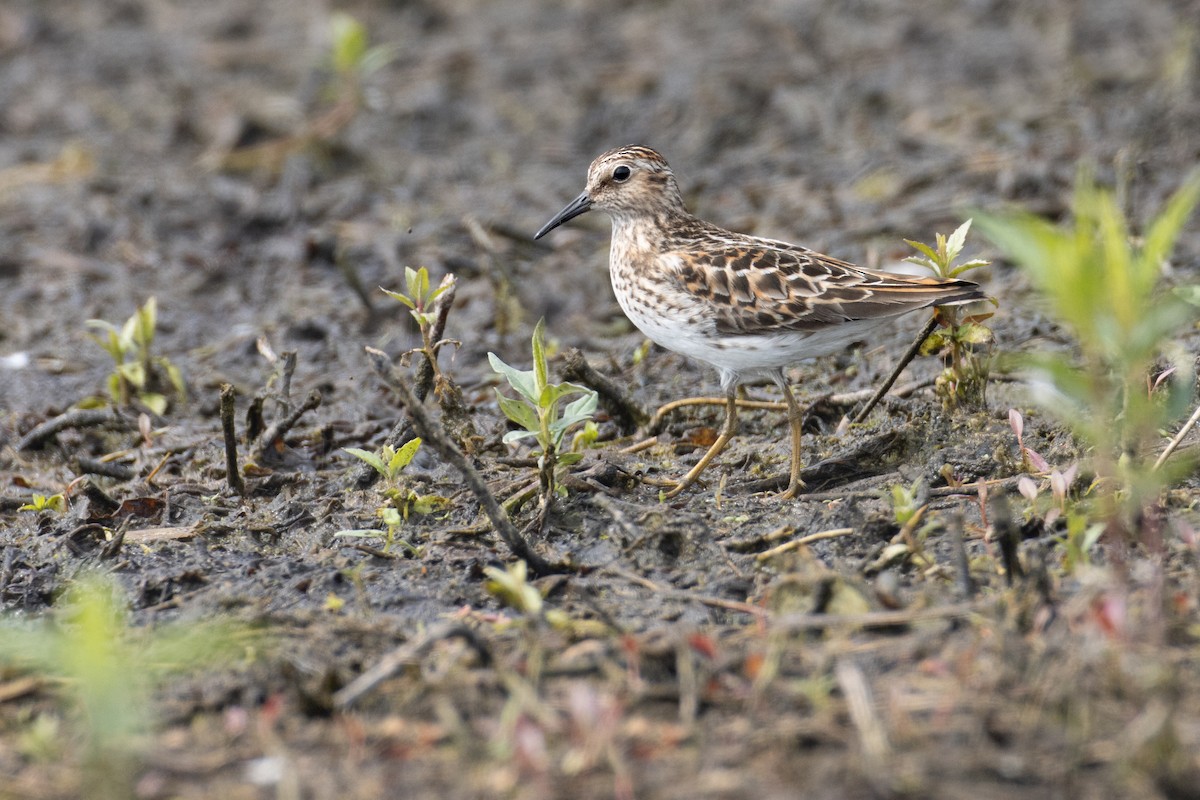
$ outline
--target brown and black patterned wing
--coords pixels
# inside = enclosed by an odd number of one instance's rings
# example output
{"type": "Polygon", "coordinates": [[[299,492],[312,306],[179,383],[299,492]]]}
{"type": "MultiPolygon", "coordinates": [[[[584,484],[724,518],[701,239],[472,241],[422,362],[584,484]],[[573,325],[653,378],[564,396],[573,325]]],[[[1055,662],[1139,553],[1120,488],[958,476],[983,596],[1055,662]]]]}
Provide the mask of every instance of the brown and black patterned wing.
{"type": "Polygon", "coordinates": [[[976,284],[967,281],[905,276],[869,270],[806,249],[761,239],[753,245],[726,243],[724,247],[707,246],[680,252],[676,276],[682,287],[708,304],[719,334],[765,334],[788,331],[801,332],[818,330],[850,321],[891,317],[923,307],[967,302],[984,297],[976,284]]]}

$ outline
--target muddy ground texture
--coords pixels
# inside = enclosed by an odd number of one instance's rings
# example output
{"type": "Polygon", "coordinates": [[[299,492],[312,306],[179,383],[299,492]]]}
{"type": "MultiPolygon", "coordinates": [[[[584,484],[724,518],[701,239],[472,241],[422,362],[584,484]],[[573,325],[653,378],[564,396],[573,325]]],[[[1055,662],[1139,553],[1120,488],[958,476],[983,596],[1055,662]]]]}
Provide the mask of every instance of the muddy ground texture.
{"type": "MultiPolygon", "coordinates": [[[[655,481],[683,474],[721,419],[717,407],[673,413],[648,449],[621,452],[648,437],[601,408],[600,439],[541,533],[529,530],[536,502],[513,515],[542,558],[573,570],[534,578],[555,623],[525,618],[485,590],[484,569],[513,563],[457,471],[426,446],[401,485],[450,499],[443,511],[410,518],[400,533],[418,552],[333,534],[373,526],[383,498],[343,447],[378,448],[405,413],[368,364],[366,345],[399,357],[420,341],[408,314],[374,287],[400,288],[406,264],[458,278],[440,366],[462,389],[476,468],[501,500],[530,481],[529,451],[506,446],[487,351],[527,369],[532,323],[545,316],[558,372],[572,347],[644,409],[716,389],[711,371],[641,342],[607,287],[607,221],[588,215],[535,245],[528,236],[581,189],[590,158],[615,144],[647,143],[668,155],[694,211],[731,228],[804,243],[864,265],[887,267],[906,253],[901,240],[952,231],[967,208],[1015,203],[1056,217],[1066,212],[1076,163],[1090,160],[1136,219],[1146,219],[1200,156],[1199,14],[1195,2],[1083,2],[805,3],[698,4],[417,2],[345,5],[396,58],[364,81],[362,107],[339,110],[325,67],[330,10],[312,2],[8,1],[0,11],[0,609],[17,619],[44,615],[79,574],[99,568],[125,587],[136,633],[220,617],[255,625],[267,638],[251,652],[162,683],[155,694],[159,734],[144,742],[133,783],[138,797],[998,797],[1200,797],[1200,588],[1196,576],[1194,476],[1169,495],[1161,547],[1093,553],[1094,567],[1067,572],[1055,527],[1026,524],[1018,555],[1028,577],[1009,583],[996,539],[1001,520],[966,483],[989,480],[1024,525],[1010,407],[1025,413],[1025,442],[1063,470],[1086,453],[1016,382],[997,376],[985,410],[944,413],[928,388],[888,401],[863,424],[837,432],[845,406],[817,404],[805,440],[812,495],[784,504],[766,502],[746,484],[787,472],[787,431],[781,411],[743,411],[741,434],[696,489],[664,504],[655,481]],[[27,443],[31,430],[102,391],[112,363],[85,335],[89,318],[120,323],[150,296],[159,304],[156,350],[183,370],[188,397],[139,426],[137,410],[27,443]],[[243,466],[248,458],[246,410],[261,395],[268,424],[316,391],[321,400],[247,471],[244,498],[228,488],[218,409],[221,384],[234,386],[243,466]],[[919,549],[901,546],[888,487],[918,483],[933,527],[919,549]],[[35,494],[67,492],[65,513],[17,512],[35,494]],[[288,396],[265,354],[296,353],[288,396]],[[772,555],[768,549],[828,530],[836,533],[772,555]]],[[[80,728],[55,683],[0,670],[0,797],[86,796],[80,728]],[[31,747],[30,729],[63,718],[51,749],[31,747]]],[[[864,347],[792,371],[803,403],[877,386],[922,321],[914,317],[864,347]]],[[[997,301],[996,353],[1069,346],[1015,269],[999,261],[982,278],[997,301]]],[[[1175,254],[1176,281],[1195,281],[1200,241],[1193,223],[1175,254]]],[[[900,384],[929,379],[941,365],[921,358],[900,384]]],[[[770,386],[750,386],[750,398],[780,400],[770,386]]]]}

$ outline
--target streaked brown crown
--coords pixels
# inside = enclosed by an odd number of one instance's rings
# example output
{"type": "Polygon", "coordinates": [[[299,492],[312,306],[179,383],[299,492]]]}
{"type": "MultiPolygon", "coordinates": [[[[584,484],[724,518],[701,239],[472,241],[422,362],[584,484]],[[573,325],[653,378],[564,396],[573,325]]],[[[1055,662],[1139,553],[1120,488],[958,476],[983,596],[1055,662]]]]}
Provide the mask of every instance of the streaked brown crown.
{"type": "Polygon", "coordinates": [[[586,189],[592,208],[606,211],[615,217],[645,214],[656,215],[673,212],[685,213],[685,209],[674,174],[661,154],[646,146],[629,145],[610,150],[596,158],[589,168],[586,189]]]}

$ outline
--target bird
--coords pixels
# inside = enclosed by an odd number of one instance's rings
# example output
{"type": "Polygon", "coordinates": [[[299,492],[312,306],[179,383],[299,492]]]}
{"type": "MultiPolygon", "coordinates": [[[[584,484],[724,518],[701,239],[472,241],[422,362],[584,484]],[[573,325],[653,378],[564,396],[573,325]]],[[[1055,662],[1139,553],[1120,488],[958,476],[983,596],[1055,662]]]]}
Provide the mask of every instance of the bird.
{"type": "Polygon", "coordinates": [[[802,491],[802,411],[785,379],[784,369],[802,360],[836,353],[897,316],[924,308],[964,304],[985,298],[978,284],[967,280],[902,275],[863,268],[799,245],[729,231],[688,213],[674,172],[660,152],[638,144],[609,149],[595,159],[588,169],[586,188],[534,234],[535,241],[566,222],[592,210],[607,212],[613,223],[609,265],[612,289],[623,312],[646,337],[663,347],[716,368],[725,399],[725,419],[718,436],[698,462],[664,497],[673,498],[692,485],[735,435],[737,428],[736,389],[745,380],[765,376],[781,388],[787,405],[791,444],[789,482],[779,499],[793,499],[802,491]]]}

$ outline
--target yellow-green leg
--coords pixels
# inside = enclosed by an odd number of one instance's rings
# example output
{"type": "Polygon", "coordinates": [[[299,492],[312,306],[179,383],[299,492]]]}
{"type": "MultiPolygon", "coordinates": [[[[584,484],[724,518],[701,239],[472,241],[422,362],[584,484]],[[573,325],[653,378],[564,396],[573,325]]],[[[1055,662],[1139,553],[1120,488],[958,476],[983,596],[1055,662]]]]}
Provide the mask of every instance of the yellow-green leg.
{"type": "Polygon", "coordinates": [[[668,499],[673,498],[695,482],[709,464],[725,447],[735,434],[737,426],[736,387],[731,386],[728,390],[726,396],[726,418],[717,439],[700,460],[684,477],[675,487],[663,496],[668,499]]]}
{"type": "Polygon", "coordinates": [[[805,486],[800,476],[803,468],[802,457],[802,433],[803,413],[789,386],[784,383],[781,384],[788,410],[788,418],[790,430],[791,448],[791,457],[789,483],[787,489],[776,497],[780,500],[790,500],[795,498],[805,486]]]}

